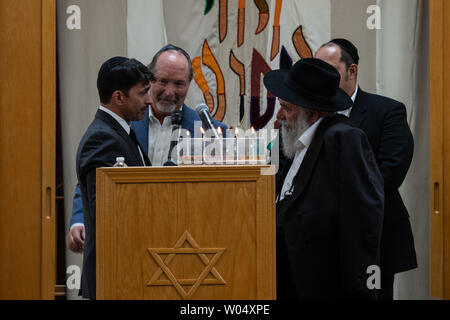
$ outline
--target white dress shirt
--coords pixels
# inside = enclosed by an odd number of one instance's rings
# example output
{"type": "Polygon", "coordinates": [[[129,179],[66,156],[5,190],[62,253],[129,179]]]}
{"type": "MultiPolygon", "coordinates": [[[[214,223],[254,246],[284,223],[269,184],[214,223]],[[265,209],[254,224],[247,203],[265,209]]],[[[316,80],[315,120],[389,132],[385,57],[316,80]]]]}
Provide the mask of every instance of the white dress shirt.
{"type": "MultiPolygon", "coordinates": [[[[350,116],[350,112],[351,114],[352,107],[349,107],[351,108],[341,111],[338,112],[336,113],[344,115],[349,118],[350,116]]],[[[354,93],[351,98],[354,104],[358,90],[358,85],[357,85],[354,93]]]]}
{"type": "Polygon", "coordinates": [[[285,197],[293,195],[294,190],[293,181],[299,170],[302,162],[319,126],[323,119],[324,118],[320,118],[302,134],[296,142],[296,147],[297,149],[291,166],[285,178],[281,192],[276,201],[282,201],[285,197]]]}
{"type": "Polygon", "coordinates": [[[166,116],[162,125],[160,122],[153,114],[151,107],[149,109],[149,119],[148,142],[148,155],[151,162],[153,166],[162,166],[168,159],[168,154],[170,146],[170,142],[172,134],[172,127],[171,116],[166,116]]]}

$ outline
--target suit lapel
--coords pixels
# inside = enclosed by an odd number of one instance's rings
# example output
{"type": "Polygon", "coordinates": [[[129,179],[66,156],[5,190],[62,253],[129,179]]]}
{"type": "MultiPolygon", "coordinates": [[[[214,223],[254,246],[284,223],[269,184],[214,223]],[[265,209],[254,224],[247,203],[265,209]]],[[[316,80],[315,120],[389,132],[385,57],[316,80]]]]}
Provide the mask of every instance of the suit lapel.
{"type": "Polygon", "coordinates": [[[314,166],[319,155],[323,142],[324,133],[328,126],[329,119],[325,118],[319,126],[309,147],[307,151],[297,174],[294,179],[294,192],[292,196],[289,200],[294,201],[302,194],[310,178],[314,168],[314,166]]]}
{"type": "MultiPolygon", "coordinates": [[[[308,148],[299,170],[294,179],[294,188],[292,196],[287,197],[281,202],[277,204],[277,214],[281,213],[289,208],[303,192],[310,178],[316,161],[320,152],[323,141],[324,133],[328,125],[328,119],[324,119],[318,128],[314,136],[313,140],[308,148]]],[[[289,162],[286,166],[288,171],[290,167],[289,162]]],[[[284,178],[280,183],[282,187],[284,182],[284,178]]]]}
{"type": "Polygon", "coordinates": [[[361,123],[365,118],[367,110],[365,105],[364,104],[363,100],[364,92],[359,88],[358,87],[358,92],[350,115],[350,119],[353,124],[357,127],[361,127],[361,123]]]}
{"type": "MultiPolygon", "coordinates": [[[[326,130],[333,125],[339,122],[344,122],[348,123],[350,121],[344,116],[338,115],[331,118],[325,118],[319,126],[307,151],[297,174],[294,179],[294,188],[292,196],[288,197],[277,205],[277,212],[287,210],[298,198],[304,191],[309,181],[314,170],[314,167],[316,163],[323,145],[324,137],[326,130]]],[[[287,165],[287,171],[291,165],[287,165]]],[[[285,180],[281,181],[281,186],[285,180]]]]}
{"type": "Polygon", "coordinates": [[[291,160],[287,160],[283,166],[284,167],[281,167],[277,175],[276,176],[276,195],[278,196],[280,193],[282,189],[282,187],[284,183],[285,178],[291,166],[293,161],[291,160]]]}
{"type": "MultiPolygon", "coordinates": [[[[135,160],[141,165],[143,166],[144,164],[141,157],[138,149],[134,142],[129,135],[121,125],[111,116],[105,112],[101,110],[97,110],[96,118],[106,123],[107,124],[119,134],[124,140],[130,152],[135,155],[135,160]]],[[[127,162],[126,159],[125,162],[127,162]]]]}
{"type": "MultiPolygon", "coordinates": [[[[146,166],[151,166],[151,163],[147,155],[147,151],[145,151],[149,148],[144,148],[141,144],[138,137],[137,139],[136,137],[137,141],[137,142],[142,153],[142,157],[144,160],[145,167],[146,166]]],[[[139,159],[142,160],[140,156],[139,149],[138,151],[139,155],[139,159]]],[[[133,142],[134,144],[134,141],[133,142]]],[[[147,144],[148,146],[148,143],[147,144]]]]}
{"type": "Polygon", "coordinates": [[[182,122],[181,127],[189,131],[192,137],[194,136],[194,121],[201,121],[199,117],[197,120],[195,111],[190,112],[192,111],[185,105],[183,105],[182,110],[183,114],[183,118],[182,122]]]}
{"type": "Polygon", "coordinates": [[[148,144],[149,124],[149,107],[146,112],[145,118],[143,120],[137,121],[132,121],[130,126],[135,131],[137,139],[139,142],[143,153],[147,155],[148,153],[148,144]]]}
{"type": "Polygon", "coordinates": [[[142,153],[142,155],[144,159],[145,166],[152,166],[150,159],[148,157],[147,153],[143,147],[139,142],[138,140],[138,143],[141,149],[142,153]]]}

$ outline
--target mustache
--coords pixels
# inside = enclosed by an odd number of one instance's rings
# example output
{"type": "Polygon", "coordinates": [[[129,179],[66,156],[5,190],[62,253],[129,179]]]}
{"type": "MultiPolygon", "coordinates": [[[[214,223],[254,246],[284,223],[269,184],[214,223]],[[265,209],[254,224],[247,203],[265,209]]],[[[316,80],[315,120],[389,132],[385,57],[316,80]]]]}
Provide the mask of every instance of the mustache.
{"type": "Polygon", "coordinates": [[[171,103],[175,104],[178,103],[179,99],[175,98],[168,98],[163,96],[159,96],[158,98],[158,102],[171,103]]]}
{"type": "Polygon", "coordinates": [[[288,124],[287,121],[283,120],[279,120],[279,122],[280,126],[286,130],[287,131],[292,131],[293,127],[288,124]]]}

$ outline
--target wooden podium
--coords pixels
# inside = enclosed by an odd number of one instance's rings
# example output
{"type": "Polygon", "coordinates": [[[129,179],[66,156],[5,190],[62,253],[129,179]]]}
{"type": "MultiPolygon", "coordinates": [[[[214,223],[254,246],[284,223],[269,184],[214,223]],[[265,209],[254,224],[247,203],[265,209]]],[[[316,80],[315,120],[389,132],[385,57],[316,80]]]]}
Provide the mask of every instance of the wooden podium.
{"type": "Polygon", "coordinates": [[[275,250],[275,168],[270,166],[183,166],[179,167],[115,168],[97,168],[97,299],[136,299],[167,300],[180,299],[205,300],[218,299],[223,300],[276,299],[275,250]]]}

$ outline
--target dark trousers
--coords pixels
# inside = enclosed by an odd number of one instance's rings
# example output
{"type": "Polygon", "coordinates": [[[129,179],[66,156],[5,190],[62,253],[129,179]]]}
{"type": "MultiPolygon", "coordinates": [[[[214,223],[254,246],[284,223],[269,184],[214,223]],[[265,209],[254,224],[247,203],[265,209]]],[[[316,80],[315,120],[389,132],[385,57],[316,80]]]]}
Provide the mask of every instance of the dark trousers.
{"type": "Polygon", "coordinates": [[[297,300],[298,298],[291,274],[291,270],[286,248],[283,234],[277,232],[276,261],[277,293],[277,300],[297,300]]]}
{"type": "Polygon", "coordinates": [[[394,275],[382,275],[381,278],[381,289],[376,291],[378,291],[378,300],[383,300],[387,301],[389,300],[393,300],[393,291],[394,279],[394,275]]]}

